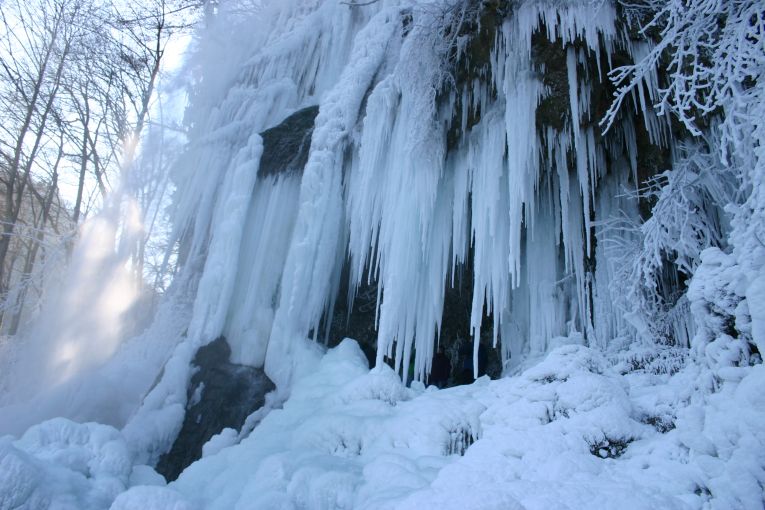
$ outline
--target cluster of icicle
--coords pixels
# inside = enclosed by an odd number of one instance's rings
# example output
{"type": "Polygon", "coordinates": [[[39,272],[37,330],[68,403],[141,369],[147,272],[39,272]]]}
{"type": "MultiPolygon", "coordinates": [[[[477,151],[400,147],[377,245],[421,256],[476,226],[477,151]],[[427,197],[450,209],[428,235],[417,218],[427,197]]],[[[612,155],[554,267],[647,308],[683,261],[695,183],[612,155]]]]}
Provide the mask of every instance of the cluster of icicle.
{"type": "Polygon", "coordinates": [[[176,237],[181,240],[186,273],[200,274],[189,337],[203,343],[225,333],[239,362],[263,366],[278,386],[289,386],[296,343],[319,333],[322,318],[332,313],[335,300],[354,296],[337,296],[343,265],[348,264],[352,290],[368,279],[378,282],[378,364],[389,356],[405,378],[413,355],[416,379],[428,373],[442,318],[445,291],[463,264],[472,264],[474,283],[471,322],[476,358],[483,314],[492,315],[494,342],[501,341],[505,361],[515,365],[526,356],[544,353],[553,337],[578,333],[599,346],[626,329],[611,284],[616,270],[607,250],[610,231],[597,222],[620,215],[638,219],[637,205],[622,192],[635,186],[637,167],[634,117],[642,114],[652,143],[669,144],[667,126],[652,112],[651,97],[634,97],[642,112],[626,111],[606,143],[600,141],[598,119],[589,118],[592,83],[605,80],[616,49],[637,57],[648,48],[629,39],[617,25],[615,8],[610,2],[529,0],[514,2],[497,35],[490,61],[489,83],[476,81],[446,95],[438,95],[444,79],[444,49],[438,26],[454,9],[472,2],[385,0],[358,7],[334,0],[293,0],[264,6],[250,38],[236,46],[210,42],[208,66],[192,107],[192,142],[177,171],[176,237]],[[302,107],[319,104],[308,161],[303,171],[257,178],[262,142],[258,134],[302,107]],[[566,49],[571,116],[562,130],[536,125],[536,106],[549,94],[532,55],[532,34],[539,31],[566,49]],[[480,123],[468,129],[464,107],[462,135],[457,147],[447,149],[445,120],[454,117],[458,100],[482,112],[480,123]],[[586,63],[598,62],[597,77],[586,63]]]}

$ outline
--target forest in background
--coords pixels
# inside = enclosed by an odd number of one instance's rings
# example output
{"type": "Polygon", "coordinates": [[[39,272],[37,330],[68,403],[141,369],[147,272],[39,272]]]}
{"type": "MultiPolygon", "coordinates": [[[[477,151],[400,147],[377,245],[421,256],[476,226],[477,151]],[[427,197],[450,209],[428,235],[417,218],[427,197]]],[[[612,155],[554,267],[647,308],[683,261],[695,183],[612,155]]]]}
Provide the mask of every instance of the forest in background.
{"type": "Polygon", "coordinates": [[[185,133],[177,114],[166,115],[164,109],[180,106],[163,104],[174,84],[164,81],[167,66],[178,66],[192,29],[213,13],[214,3],[197,0],[151,0],[133,3],[115,0],[10,0],[0,3],[0,126],[0,225],[0,333],[11,336],[38,311],[46,281],[61,279],[82,223],[106,207],[133,208],[142,232],[122,249],[146,298],[152,301],[168,282],[165,260],[166,248],[161,241],[163,211],[169,198],[167,168],[185,133]],[[147,157],[141,157],[141,147],[151,146],[147,157]]]}

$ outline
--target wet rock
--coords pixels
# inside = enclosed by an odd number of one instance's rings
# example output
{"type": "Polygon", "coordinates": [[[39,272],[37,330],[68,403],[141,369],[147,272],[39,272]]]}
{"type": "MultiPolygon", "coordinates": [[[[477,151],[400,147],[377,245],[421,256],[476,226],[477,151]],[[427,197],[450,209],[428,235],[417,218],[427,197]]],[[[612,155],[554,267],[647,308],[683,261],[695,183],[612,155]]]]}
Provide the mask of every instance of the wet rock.
{"type": "MultiPolygon", "coordinates": [[[[473,285],[473,264],[459,265],[452,285],[450,280],[446,283],[443,312],[439,342],[450,362],[451,372],[447,386],[473,382],[472,371],[468,377],[462,372],[465,361],[465,348],[468,347],[470,363],[472,367],[472,349],[473,341],[470,331],[473,285]]],[[[341,282],[326,341],[330,347],[336,346],[346,337],[356,339],[368,360],[370,367],[375,365],[377,341],[376,319],[378,290],[376,281],[363,281],[355,293],[354,305],[349,309],[346,297],[349,291],[348,284],[349,274],[347,264],[341,276],[341,282]]],[[[485,358],[480,374],[496,378],[501,377],[502,367],[500,353],[500,346],[492,347],[493,329],[492,316],[485,316],[481,328],[481,342],[485,358]]],[[[320,331],[324,334],[325,323],[320,331]]]]}
{"type": "Polygon", "coordinates": [[[258,176],[263,177],[288,172],[301,172],[307,162],[314,125],[314,122],[319,110],[319,106],[310,106],[297,111],[288,117],[278,125],[261,133],[263,141],[263,152],[261,158],[258,176]]]}
{"type": "Polygon", "coordinates": [[[234,364],[229,361],[231,349],[223,336],[198,350],[193,362],[198,369],[191,379],[188,390],[188,400],[185,417],[181,430],[170,451],[161,457],[155,469],[169,481],[175,480],[184,469],[202,456],[202,447],[212,437],[226,428],[240,430],[247,417],[265,404],[265,395],[276,387],[260,368],[234,364]]]}

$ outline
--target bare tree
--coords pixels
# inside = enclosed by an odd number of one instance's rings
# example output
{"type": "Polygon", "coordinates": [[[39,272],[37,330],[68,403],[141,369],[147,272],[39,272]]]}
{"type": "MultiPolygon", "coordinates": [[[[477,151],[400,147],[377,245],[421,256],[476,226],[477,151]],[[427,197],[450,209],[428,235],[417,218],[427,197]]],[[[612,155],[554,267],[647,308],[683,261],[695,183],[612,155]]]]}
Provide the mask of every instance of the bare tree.
{"type": "MultiPolygon", "coordinates": [[[[0,4],[0,193],[0,315],[1,324],[6,310],[13,310],[11,325],[3,323],[5,331],[17,331],[25,300],[47,232],[60,229],[57,219],[64,217],[70,231],[83,221],[93,205],[105,204],[108,194],[117,187],[138,200],[151,227],[158,222],[158,204],[167,189],[167,181],[152,172],[138,179],[132,171],[146,129],[157,106],[157,90],[168,45],[173,37],[194,25],[203,2],[183,0],[151,0],[137,5],[109,0],[9,0],[0,4]],[[74,188],[69,205],[61,199],[58,188],[61,181],[74,188]]],[[[150,232],[127,241],[139,281],[143,276],[143,263],[150,232]]],[[[73,232],[63,232],[62,239],[74,239],[73,232]]]]}
{"type": "Polygon", "coordinates": [[[67,64],[83,32],[78,20],[85,10],[80,0],[35,0],[23,2],[16,0],[3,3],[0,7],[2,29],[0,64],[0,100],[4,114],[0,136],[0,156],[5,169],[2,190],[2,235],[0,239],[0,294],[6,294],[8,278],[6,267],[10,244],[35,171],[39,169],[40,156],[57,138],[51,135],[55,125],[54,119],[58,114],[58,100],[67,64]]]}
{"type": "Polygon", "coordinates": [[[161,101],[157,93],[158,86],[169,45],[174,38],[192,28],[199,19],[204,2],[183,0],[153,0],[140,6],[130,6],[118,11],[114,18],[115,28],[121,36],[117,57],[121,65],[115,70],[119,77],[122,118],[117,118],[112,133],[116,133],[122,143],[117,145],[122,151],[119,155],[120,178],[125,190],[140,206],[144,230],[142,234],[124,241],[128,246],[137,280],[143,282],[146,251],[154,227],[158,221],[159,205],[167,189],[166,168],[167,161],[163,156],[163,129],[158,129],[156,135],[160,138],[156,158],[147,158],[142,161],[140,171],[136,171],[136,157],[143,137],[154,116],[161,115],[161,101]]]}

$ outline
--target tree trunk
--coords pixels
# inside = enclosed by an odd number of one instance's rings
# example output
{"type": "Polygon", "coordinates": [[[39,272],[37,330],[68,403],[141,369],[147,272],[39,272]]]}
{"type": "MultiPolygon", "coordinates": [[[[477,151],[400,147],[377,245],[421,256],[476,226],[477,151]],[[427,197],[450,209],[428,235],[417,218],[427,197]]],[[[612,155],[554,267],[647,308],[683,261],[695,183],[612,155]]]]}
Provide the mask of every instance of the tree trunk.
{"type": "Polygon", "coordinates": [[[52,183],[44,201],[39,223],[36,227],[36,231],[34,240],[29,251],[28,251],[20,281],[21,289],[17,296],[16,302],[14,308],[14,312],[8,332],[9,335],[15,335],[18,331],[27,294],[28,287],[32,278],[32,273],[39,249],[45,237],[44,229],[49,219],[51,206],[57,189],[57,172],[54,172],[52,183]]]}

